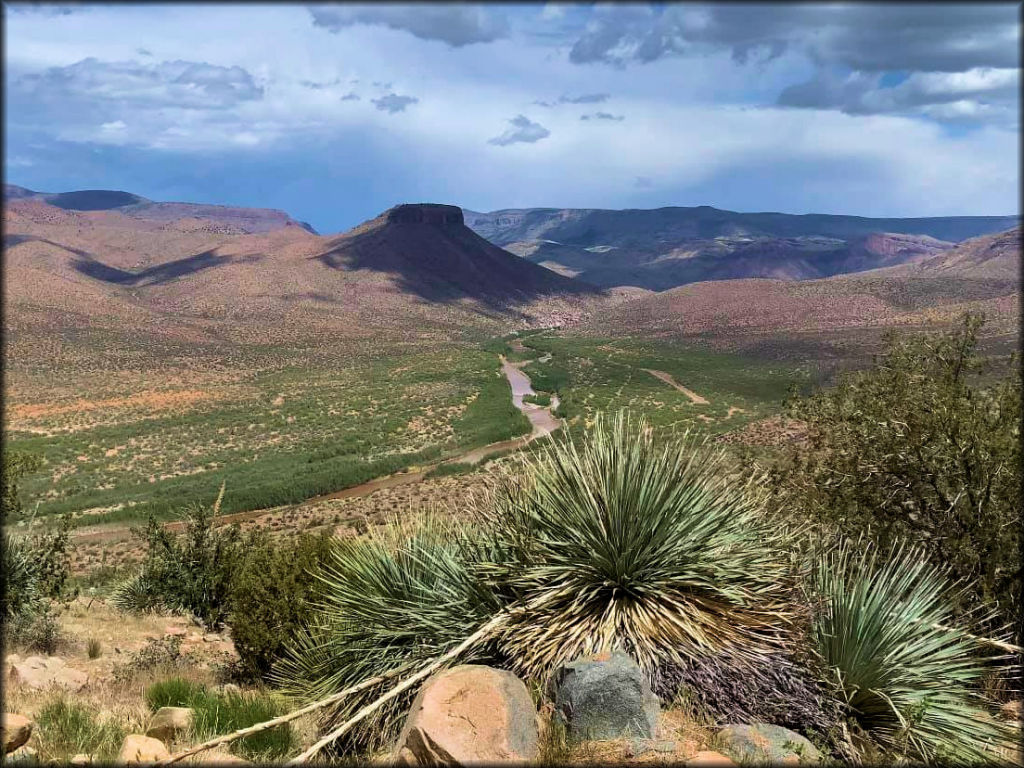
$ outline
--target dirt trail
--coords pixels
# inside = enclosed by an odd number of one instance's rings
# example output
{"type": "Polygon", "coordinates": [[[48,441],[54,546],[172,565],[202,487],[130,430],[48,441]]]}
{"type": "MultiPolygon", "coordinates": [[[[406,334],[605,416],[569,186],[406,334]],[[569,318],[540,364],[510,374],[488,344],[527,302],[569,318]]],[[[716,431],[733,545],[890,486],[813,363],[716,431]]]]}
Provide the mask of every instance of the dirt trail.
{"type": "Polygon", "coordinates": [[[644,368],[643,370],[673,387],[684,394],[691,400],[693,404],[706,405],[711,402],[702,397],[691,390],[677,383],[671,375],[665,372],[644,368]]]}
{"type": "MultiPolygon", "coordinates": [[[[472,449],[450,459],[426,466],[413,472],[402,472],[382,477],[332,493],[310,498],[300,504],[368,495],[382,489],[420,482],[433,469],[442,464],[453,463],[469,463],[476,464],[493,454],[523,447],[539,437],[547,435],[561,427],[562,422],[551,413],[558,405],[558,396],[552,396],[550,406],[546,407],[522,402],[525,395],[536,395],[527,376],[519,369],[526,363],[512,363],[500,356],[503,372],[511,385],[513,404],[527,416],[533,428],[529,435],[472,449]]],[[[105,527],[103,523],[72,536],[75,543],[124,541],[131,537],[132,526],[105,527]]],[[[293,505],[282,506],[241,512],[220,516],[216,519],[217,526],[256,519],[267,514],[293,505]]],[[[163,524],[165,530],[176,532],[184,531],[184,523],[175,521],[163,524]]]]}

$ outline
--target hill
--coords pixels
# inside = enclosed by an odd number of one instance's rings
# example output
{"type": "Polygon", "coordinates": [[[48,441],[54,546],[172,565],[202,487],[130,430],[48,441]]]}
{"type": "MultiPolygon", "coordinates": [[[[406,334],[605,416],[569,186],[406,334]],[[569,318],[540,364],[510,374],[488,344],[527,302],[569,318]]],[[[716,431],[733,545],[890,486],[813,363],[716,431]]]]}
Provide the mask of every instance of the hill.
{"type": "Polygon", "coordinates": [[[34,325],[74,327],[83,323],[124,330],[146,317],[155,332],[183,338],[213,334],[228,339],[260,341],[314,337],[324,332],[360,337],[389,332],[449,332],[505,322],[526,322],[542,317],[550,325],[579,314],[587,300],[603,299],[598,290],[524,261],[487,242],[464,226],[460,208],[435,205],[401,205],[343,235],[322,238],[296,226],[243,235],[207,228],[191,215],[163,222],[139,218],[124,210],[72,211],[56,207],[36,198],[22,198],[7,205],[4,259],[8,326],[34,325]]]}
{"type": "Polygon", "coordinates": [[[694,283],[644,297],[608,310],[599,321],[586,325],[585,332],[640,334],[649,337],[702,338],[731,347],[754,348],[773,338],[779,346],[795,348],[805,343],[817,348],[844,339],[876,339],[877,333],[860,334],[900,326],[917,326],[948,322],[965,310],[982,311],[991,319],[990,333],[1015,337],[1020,310],[1020,228],[968,240],[949,251],[912,265],[901,265],[823,279],[797,282],[773,279],[750,279],[694,283]]]}
{"type": "Polygon", "coordinates": [[[665,208],[650,210],[542,209],[503,210],[490,213],[466,212],[467,223],[479,234],[530,261],[601,286],[629,285],[661,290],[699,281],[756,277],[803,280],[920,261],[934,256],[966,238],[1008,229],[1019,222],[1015,217],[953,217],[906,219],[880,219],[812,214],[740,213],[703,206],[695,208],[665,208]]]}
{"type": "Polygon", "coordinates": [[[210,222],[209,226],[226,234],[239,234],[269,232],[280,228],[297,226],[315,234],[315,230],[308,224],[294,220],[287,214],[280,210],[175,202],[156,202],[132,193],[113,190],[84,190],[60,193],[38,192],[14,185],[4,184],[4,207],[13,201],[36,200],[64,210],[88,212],[99,211],[115,211],[139,221],[165,223],[187,218],[210,222]]]}

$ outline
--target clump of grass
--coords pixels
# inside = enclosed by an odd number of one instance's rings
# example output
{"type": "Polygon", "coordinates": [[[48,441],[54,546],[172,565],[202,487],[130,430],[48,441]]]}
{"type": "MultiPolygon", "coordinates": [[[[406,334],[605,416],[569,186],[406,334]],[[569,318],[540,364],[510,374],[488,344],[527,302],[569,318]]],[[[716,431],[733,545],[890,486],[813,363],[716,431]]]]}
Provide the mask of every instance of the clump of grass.
{"type": "Polygon", "coordinates": [[[97,638],[89,638],[86,645],[86,651],[89,659],[94,660],[100,657],[103,651],[102,644],[97,638]]]}
{"type": "Polygon", "coordinates": [[[145,700],[149,709],[154,712],[163,707],[177,707],[190,706],[190,702],[205,692],[205,687],[197,682],[176,676],[155,682],[145,689],[145,700]]]}
{"type": "Polygon", "coordinates": [[[925,762],[992,762],[998,749],[1012,749],[1013,735],[1007,726],[993,719],[978,688],[991,668],[965,631],[954,626],[950,594],[941,571],[928,563],[920,551],[896,546],[884,556],[862,541],[857,545],[846,542],[821,559],[814,581],[821,603],[814,625],[814,636],[820,656],[831,669],[854,721],[890,756],[925,762]]]}
{"type": "Polygon", "coordinates": [[[76,754],[83,753],[93,755],[94,759],[109,763],[117,754],[126,733],[123,725],[111,719],[99,721],[89,707],[69,700],[65,695],[61,694],[47,702],[36,717],[38,732],[38,757],[43,762],[50,760],[66,761],[76,754]]]}
{"type": "Polygon", "coordinates": [[[536,395],[525,395],[522,402],[527,403],[534,404],[545,407],[549,406],[551,402],[551,395],[546,393],[540,393],[536,395]]]}
{"type": "MultiPolygon", "coordinates": [[[[190,707],[193,711],[193,731],[198,739],[204,740],[272,719],[284,712],[280,702],[263,692],[219,693],[210,690],[204,685],[179,677],[173,677],[150,685],[145,692],[147,706],[154,712],[165,706],[190,707]]],[[[275,761],[287,756],[295,748],[296,738],[289,724],[282,725],[232,742],[230,751],[249,760],[275,761]]]]}

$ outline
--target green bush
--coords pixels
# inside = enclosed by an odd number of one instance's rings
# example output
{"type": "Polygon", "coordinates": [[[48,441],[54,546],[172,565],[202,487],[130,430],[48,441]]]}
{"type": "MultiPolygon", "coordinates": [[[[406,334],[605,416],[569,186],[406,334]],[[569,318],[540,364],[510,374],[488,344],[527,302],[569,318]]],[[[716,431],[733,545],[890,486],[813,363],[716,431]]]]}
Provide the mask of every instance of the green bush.
{"type": "Polygon", "coordinates": [[[545,407],[549,406],[551,402],[551,395],[546,393],[542,393],[537,395],[527,395],[523,397],[524,403],[534,404],[545,407]]]}
{"type": "Polygon", "coordinates": [[[142,535],[147,545],[146,554],[140,573],[117,588],[112,596],[112,603],[122,610],[138,612],[163,609],[190,614],[207,627],[218,628],[224,624],[230,609],[230,594],[233,574],[245,558],[246,543],[237,525],[220,527],[214,526],[224,488],[212,508],[195,505],[184,514],[185,534],[179,538],[151,517],[142,535]]]}
{"type": "Polygon", "coordinates": [[[992,718],[978,689],[990,666],[979,654],[976,641],[954,625],[954,612],[947,599],[948,588],[941,572],[926,562],[918,549],[895,548],[881,558],[876,549],[861,542],[856,545],[845,543],[822,559],[815,575],[816,612],[813,632],[820,657],[831,670],[854,720],[891,758],[928,762],[993,762],[993,749],[1011,749],[1014,741],[1012,730],[992,718]]]}
{"type": "Polygon", "coordinates": [[[310,616],[312,606],[320,599],[321,583],[315,574],[331,552],[331,537],[326,533],[319,535],[304,534],[291,543],[275,544],[263,533],[249,540],[245,561],[235,574],[231,586],[231,608],[227,623],[244,671],[250,676],[264,678],[270,672],[275,661],[281,654],[285,643],[310,616]]]}
{"type": "Polygon", "coordinates": [[[949,334],[890,337],[887,349],[872,369],[845,376],[836,386],[790,402],[792,415],[808,424],[811,445],[796,448],[772,471],[779,515],[797,510],[818,526],[855,539],[865,530],[884,549],[904,540],[919,543],[930,563],[949,569],[950,577],[968,585],[958,597],[957,609],[968,610],[982,606],[996,611],[983,631],[996,631],[1007,624],[1021,627],[1021,470],[1020,431],[1022,390],[1019,366],[1011,365],[1009,374],[995,380],[986,362],[975,353],[981,318],[967,316],[960,327],[949,334]]]}
{"type": "Polygon", "coordinates": [[[468,474],[478,469],[478,465],[465,462],[448,462],[435,467],[424,476],[424,479],[428,479],[466,474],[468,474]]]}

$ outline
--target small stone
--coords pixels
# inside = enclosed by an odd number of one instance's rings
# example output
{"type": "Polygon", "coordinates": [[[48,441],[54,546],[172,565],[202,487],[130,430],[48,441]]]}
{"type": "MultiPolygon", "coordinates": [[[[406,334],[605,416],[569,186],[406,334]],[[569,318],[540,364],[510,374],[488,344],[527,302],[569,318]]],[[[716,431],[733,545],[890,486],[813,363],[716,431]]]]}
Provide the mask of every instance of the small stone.
{"type": "Polygon", "coordinates": [[[165,745],[157,739],[138,734],[132,734],[125,737],[117,761],[121,763],[135,764],[152,763],[171,756],[165,745]]]}
{"type": "Polygon", "coordinates": [[[88,765],[92,763],[92,756],[88,754],[80,753],[72,757],[70,761],[70,765],[88,765]]]}
{"type": "Polygon", "coordinates": [[[4,754],[9,754],[23,745],[29,740],[33,729],[33,722],[22,715],[9,713],[4,713],[2,725],[4,748],[4,754]]]}
{"type": "Polygon", "coordinates": [[[36,758],[37,752],[34,748],[27,746],[23,746],[6,756],[5,763],[11,765],[23,763],[34,764],[37,762],[36,758]]]}
{"type": "Polygon", "coordinates": [[[191,728],[193,721],[193,710],[185,707],[162,707],[154,714],[146,731],[146,736],[157,739],[169,744],[180,734],[186,732],[191,728]]]}
{"type": "Polygon", "coordinates": [[[709,768],[736,768],[737,764],[728,757],[716,751],[706,750],[698,751],[695,756],[686,761],[685,765],[688,768],[702,768],[706,766],[709,768]]]}
{"type": "Polygon", "coordinates": [[[796,759],[797,764],[820,762],[820,754],[810,741],[800,734],[780,726],[763,723],[726,725],[719,734],[726,752],[732,757],[743,762],[768,762],[779,765],[792,756],[796,759]]]}

